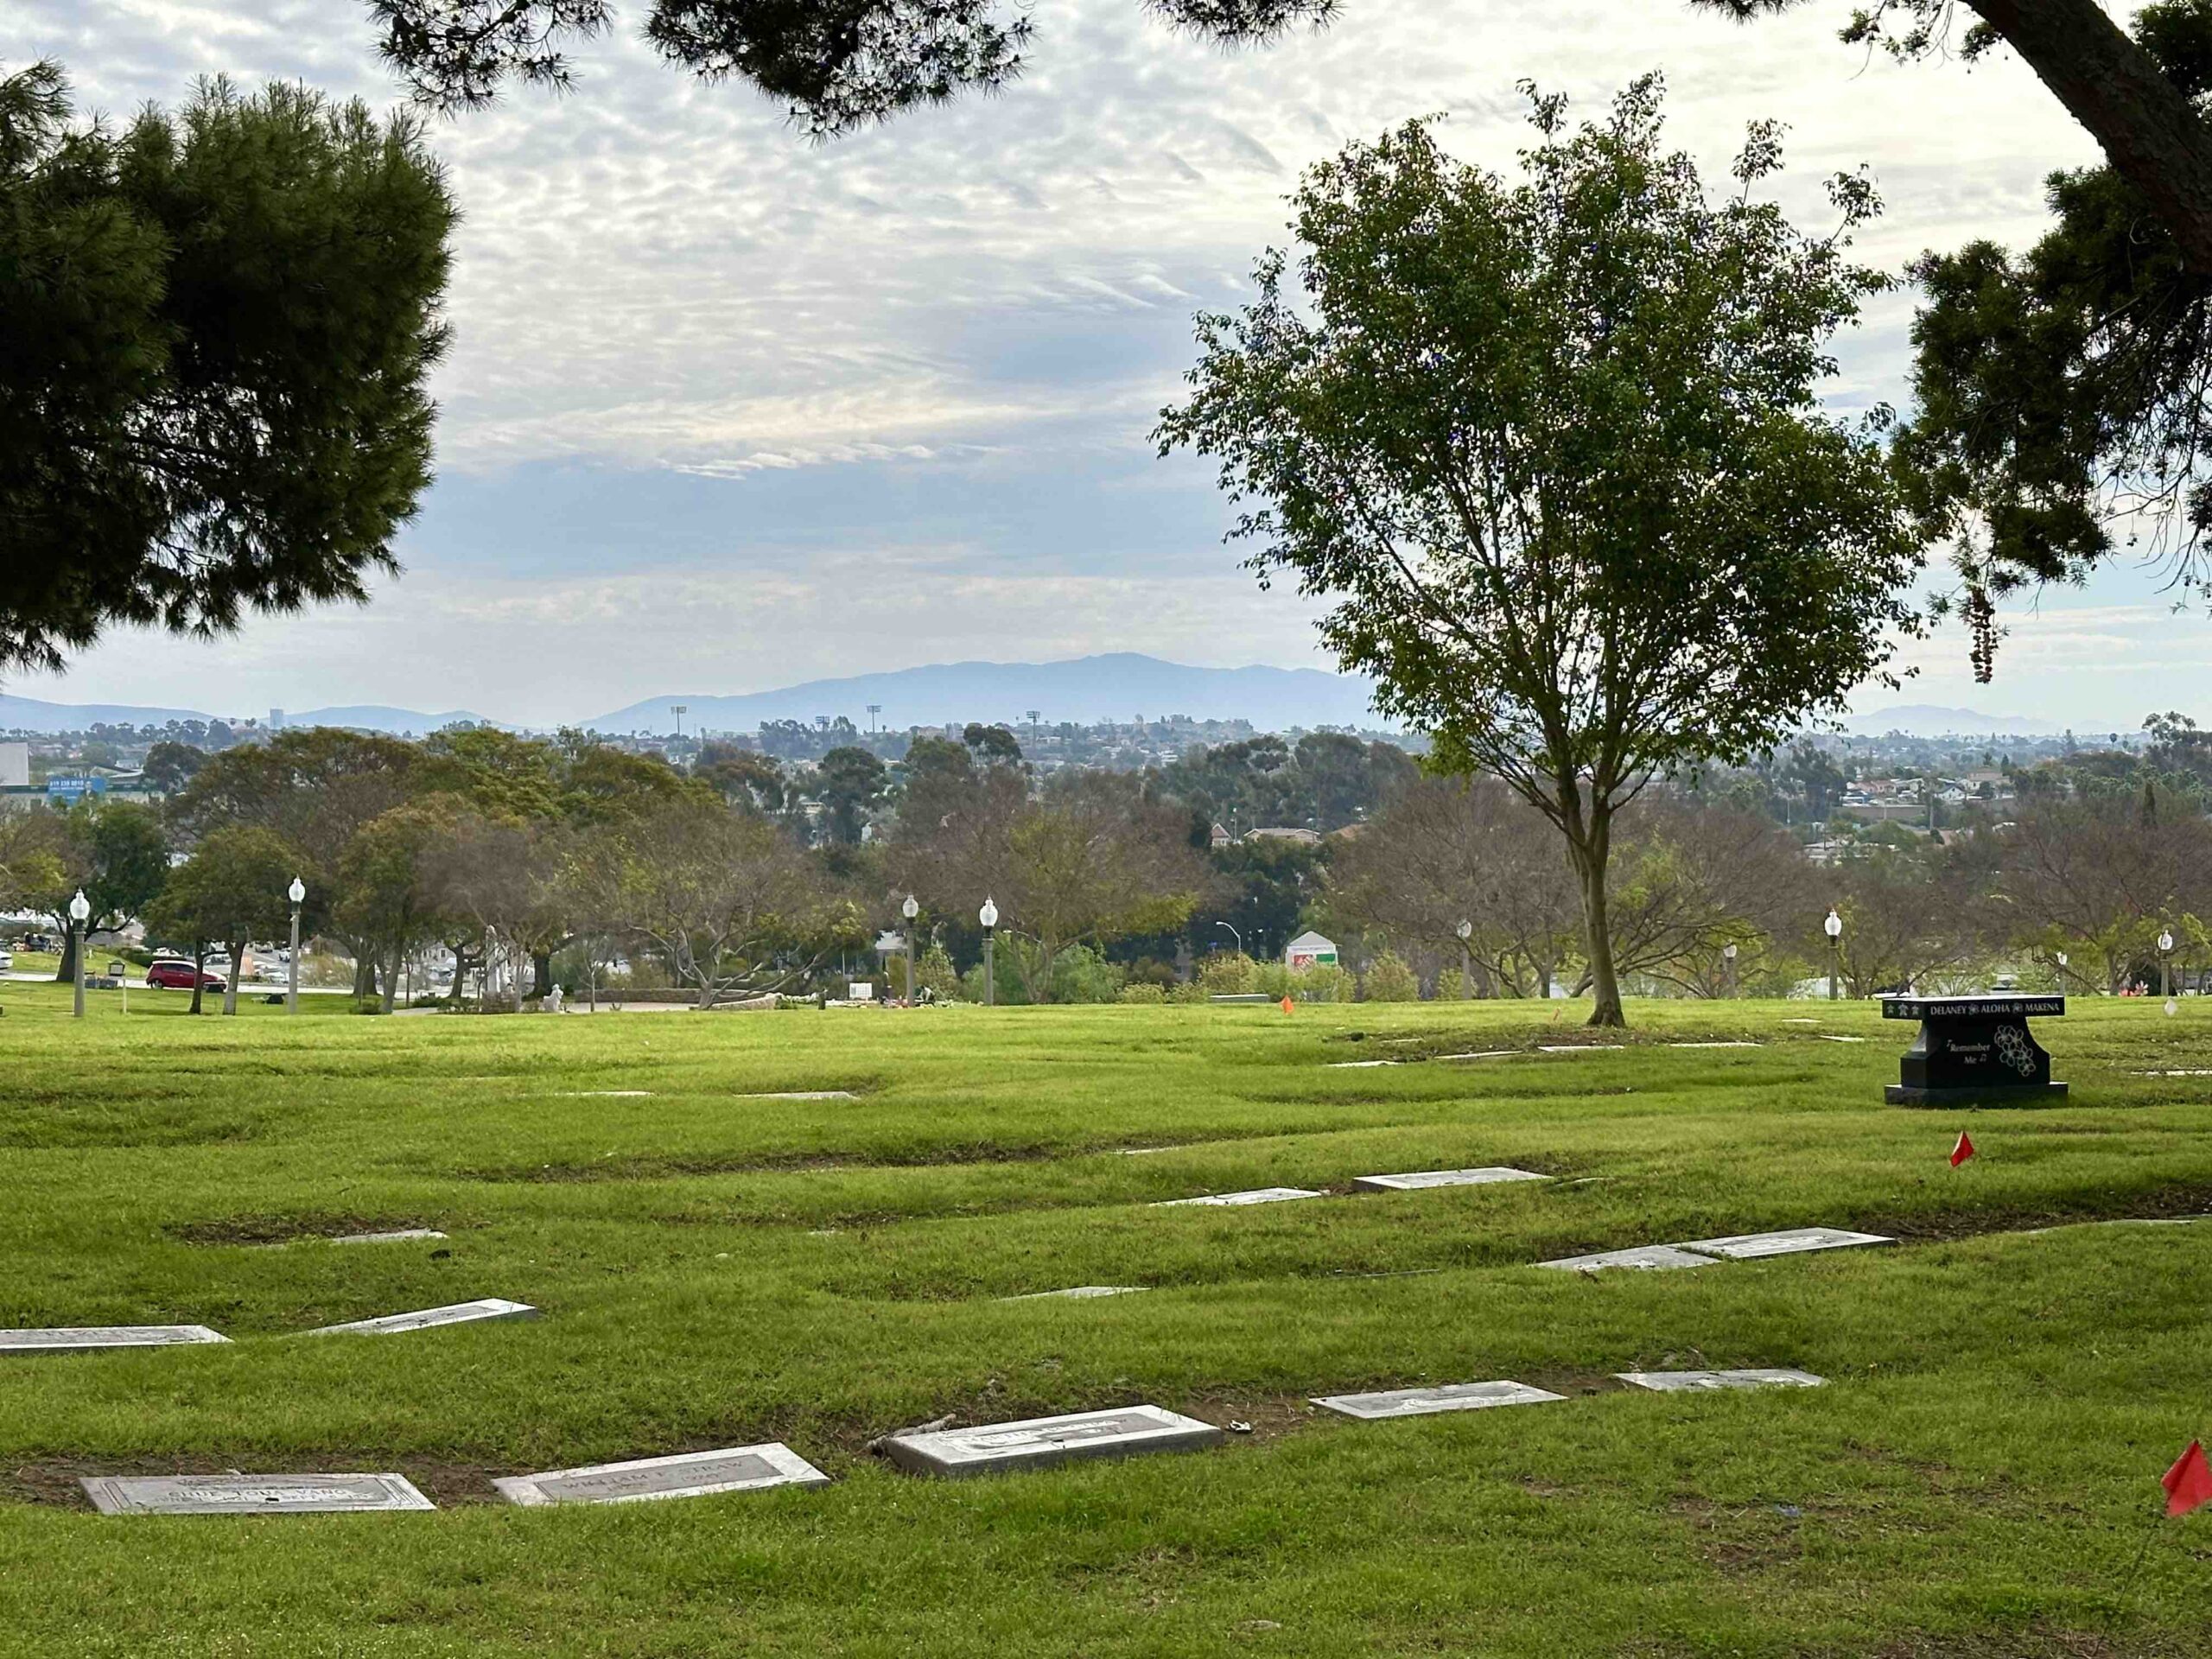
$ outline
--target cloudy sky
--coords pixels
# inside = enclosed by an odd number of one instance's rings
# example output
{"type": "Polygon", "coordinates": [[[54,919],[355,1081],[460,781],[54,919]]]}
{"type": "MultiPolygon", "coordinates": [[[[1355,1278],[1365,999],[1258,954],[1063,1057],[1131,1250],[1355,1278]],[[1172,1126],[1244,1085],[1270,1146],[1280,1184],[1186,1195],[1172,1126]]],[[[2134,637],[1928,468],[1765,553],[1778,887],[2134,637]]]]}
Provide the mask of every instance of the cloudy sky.
{"type": "MultiPolygon", "coordinates": [[[[747,88],[696,85],[638,43],[633,5],[609,40],[580,48],[576,90],[560,99],[530,91],[433,128],[465,213],[449,308],[457,343],[440,373],[439,479],[399,548],[407,569],[366,607],[259,623],[215,645],[118,634],[59,676],[13,680],[19,696],[251,709],[372,701],[550,724],[661,693],[741,692],[815,677],[965,658],[1020,661],[1128,649],[1192,663],[1328,666],[1294,596],[1260,591],[1219,540],[1227,517],[1201,462],[1155,460],[1144,435],[1190,359],[1192,312],[1241,301],[1254,255],[1282,235],[1285,197],[1303,166],[1411,115],[1448,111],[1447,143],[1471,159],[1504,164],[1525,137],[1516,81],[1531,76],[1592,109],[1638,72],[1668,72],[1673,135],[1717,174],[1748,119],[1778,115],[1791,130],[1783,199],[1816,223],[1821,176],[1866,162],[1891,208],[1861,251],[1885,265],[1980,234],[2024,242],[2041,224],[2040,179],[2094,151],[2022,66],[1872,62],[1834,41],[1841,0],[1745,29],[1667,0],[1349,0],[1332,29],[1236,54],[1178,36],[1130,0],[1037,0],[1031,68],[1015,89],[813,147],[747,88]]],[[[397,101],[357,0],[11,0],[0,21],[0,62],[60,59],[85,108],[115,115],[181,96],[197,74],[296,78],[384,106],[397,101]]],[[[2017,617],[1995,687],[1972,687],[1955,633],[1919,648],[1911,699],[2122,728],[2212,689],[2212,622],[2171,614],[2155,575],[2128,569],[2017,617]]],[[[1837,407],[1904,398],[1908,304],[1891,302],[1844,343],[1837,407]]]]}

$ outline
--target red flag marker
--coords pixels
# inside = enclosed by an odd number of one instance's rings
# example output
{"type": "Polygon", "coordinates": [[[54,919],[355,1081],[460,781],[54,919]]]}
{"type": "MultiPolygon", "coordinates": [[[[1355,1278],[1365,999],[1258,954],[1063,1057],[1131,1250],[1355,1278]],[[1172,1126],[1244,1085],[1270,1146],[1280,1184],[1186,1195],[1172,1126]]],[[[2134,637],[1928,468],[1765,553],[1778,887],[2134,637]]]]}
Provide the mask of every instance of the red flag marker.
{"type": "Polygon", "coordinates": [[[1963,1130],[1959,1135],[1954,1148],[1949,1156],[1950,1166],[1955,1168],[1974,1155],[1976,1150],[1968,1135],[1963,1130]]]}
{"type": "Polygon", "coordinates": [[[2212,1463],[2209,1463],[2201,1440],[2193,1440],[2186,1450],[2162,1478],[2162,1484],[2168,1496],[2166,1514],[2171,1517],[2183,1516],[2212,1502],[2212,1463]]]}
{"type": "Polygon", "coordinates": [[[1294,1012],[1294,1005],[1291,995],[1286,995],[1281,1001],[1281,1011],[1287,1014],[1294,1012]]]}

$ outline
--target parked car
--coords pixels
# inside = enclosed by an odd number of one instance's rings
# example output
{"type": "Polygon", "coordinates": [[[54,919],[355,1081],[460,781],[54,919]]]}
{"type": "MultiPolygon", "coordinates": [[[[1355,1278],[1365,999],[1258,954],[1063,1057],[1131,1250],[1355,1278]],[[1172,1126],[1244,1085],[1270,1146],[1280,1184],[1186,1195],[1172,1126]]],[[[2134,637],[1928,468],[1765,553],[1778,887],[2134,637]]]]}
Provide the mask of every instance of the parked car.
{"type": "Polygon", "coordinates": [[[12,953],[6,946],[0,946],[0,973],[12,971],[14,965],[14,957],[12,953]]]}
{"type": "MultiPolygon", "coordinates": [[[[190,989],[194,988],[196,970],[192,963],[179,961],[156,961],[148,967],[145,982],[149,988],[190,989]]],[[[207,973],[198,975],[198,982],[202,989],[221,992],[227,988],[227,982],[219,976],[207,973]]]]}

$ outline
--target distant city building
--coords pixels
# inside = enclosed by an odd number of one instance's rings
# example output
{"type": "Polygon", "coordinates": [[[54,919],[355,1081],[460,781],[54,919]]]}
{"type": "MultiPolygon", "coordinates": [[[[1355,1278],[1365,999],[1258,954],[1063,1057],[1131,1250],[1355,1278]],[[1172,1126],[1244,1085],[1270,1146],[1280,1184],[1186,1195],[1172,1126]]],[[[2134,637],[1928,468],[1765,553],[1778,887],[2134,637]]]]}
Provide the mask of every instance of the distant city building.
{"type": "Polygon", "coordinates": [[[267,724],[270,730],[281,731],[285,728],[286,720],[285,711],[281,708],[273,707],[270,709],[267,724]]]}
{"type": "Polygon", "coordinates": [[[1306,827],[1258,827],[1246,833],[1243,839],[1246,842],[1269,841],[1311,845],[1319,844],[1322,836],[1316,831],[1306,827]]]}
{"type": "Polygon", "coordinates": [[[30,747],[28,741],[0,741],[0,787],[27,787],[30,781],[29,766],[30,747]]]}
{"type": "Polygon", "coordinates": [[[1306,931],[1292,939],[1285,948],[1284,961],[1287,968],[1294,970],[1324,965],[1335,966],[1339,962],[1337,944],[1317,932],[1306,931]]]}

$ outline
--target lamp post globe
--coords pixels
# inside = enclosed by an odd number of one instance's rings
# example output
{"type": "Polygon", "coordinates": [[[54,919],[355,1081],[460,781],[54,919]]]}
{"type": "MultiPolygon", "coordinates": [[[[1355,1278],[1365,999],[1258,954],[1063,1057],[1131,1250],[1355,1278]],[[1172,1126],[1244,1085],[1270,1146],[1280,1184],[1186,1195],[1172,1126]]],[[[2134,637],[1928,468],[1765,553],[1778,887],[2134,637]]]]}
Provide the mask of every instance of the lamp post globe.
{"type": "Polygon", "coordinates": [[[1831,945],[1831,969],[1829,978],[1829,1000],[1834,1001],[1840,999],[1840,938],[1843,931],[1843,923],[1837,908],[1832,906],[1822,925],[1831,945]]]}
{"type": "Polygon", "coordinates": [[[2172,994],[2172,985],[2171,968],[2171,955],[2175,943],[2174,937],[2170,930],[2162,929],[2156,941],[2161,957],[2161,995],[2171,998],[2172,994]]]}
{"type": "Polygon", "coordinates": [[[1462,973],[1461,993],[1463,996],[1471,997],[1474,995],[1471,942],[1472,929],[1471,920],[1463,918],[1453,930],[1461,945],[1462,954],[1462,973]]]}
{"type": "Polygon", "coordinates": [[[72,925],[72,957],[73,963],[73,1017],[82,1019],[86,1012],[85,987],[85,967],[86,925],[91,912],[90,903],[79,887],[68,903],[67,912],[72,925]]]}
{"type": "Polygon", "coordinates": [[[910,1007],[914,1003],[916,955],[914,923],[919,911],[918,899],[910,893],[900,906],[901,912],[907,924],[905,935],[905,1001],[910,1007]]]}
{"type": "Polygon", "coordinates": [[[983,985],[985,1006],[995,1006],[995,930],[1001,914],[993,899],[988,895],[979,912],[979,920],[984,930],[983,985]]]}
{"type": "Polygon", "coordinates": [[[1735,965],[1738,951],[1738,944],[1732,940],[1724,944],[1721,954],[1724,961],[1724,979],[1727,993],[1732,996],[1735,987],[1735,965]]]}
{"type": "Polygon", "coordinates": [[[286,891],[290,906],[290,949],[288,959],[287,1014],[296,1014],[298,1009],[299,963],[302,908],[307,890],[302,880],[296,874],[286,891]]]}

